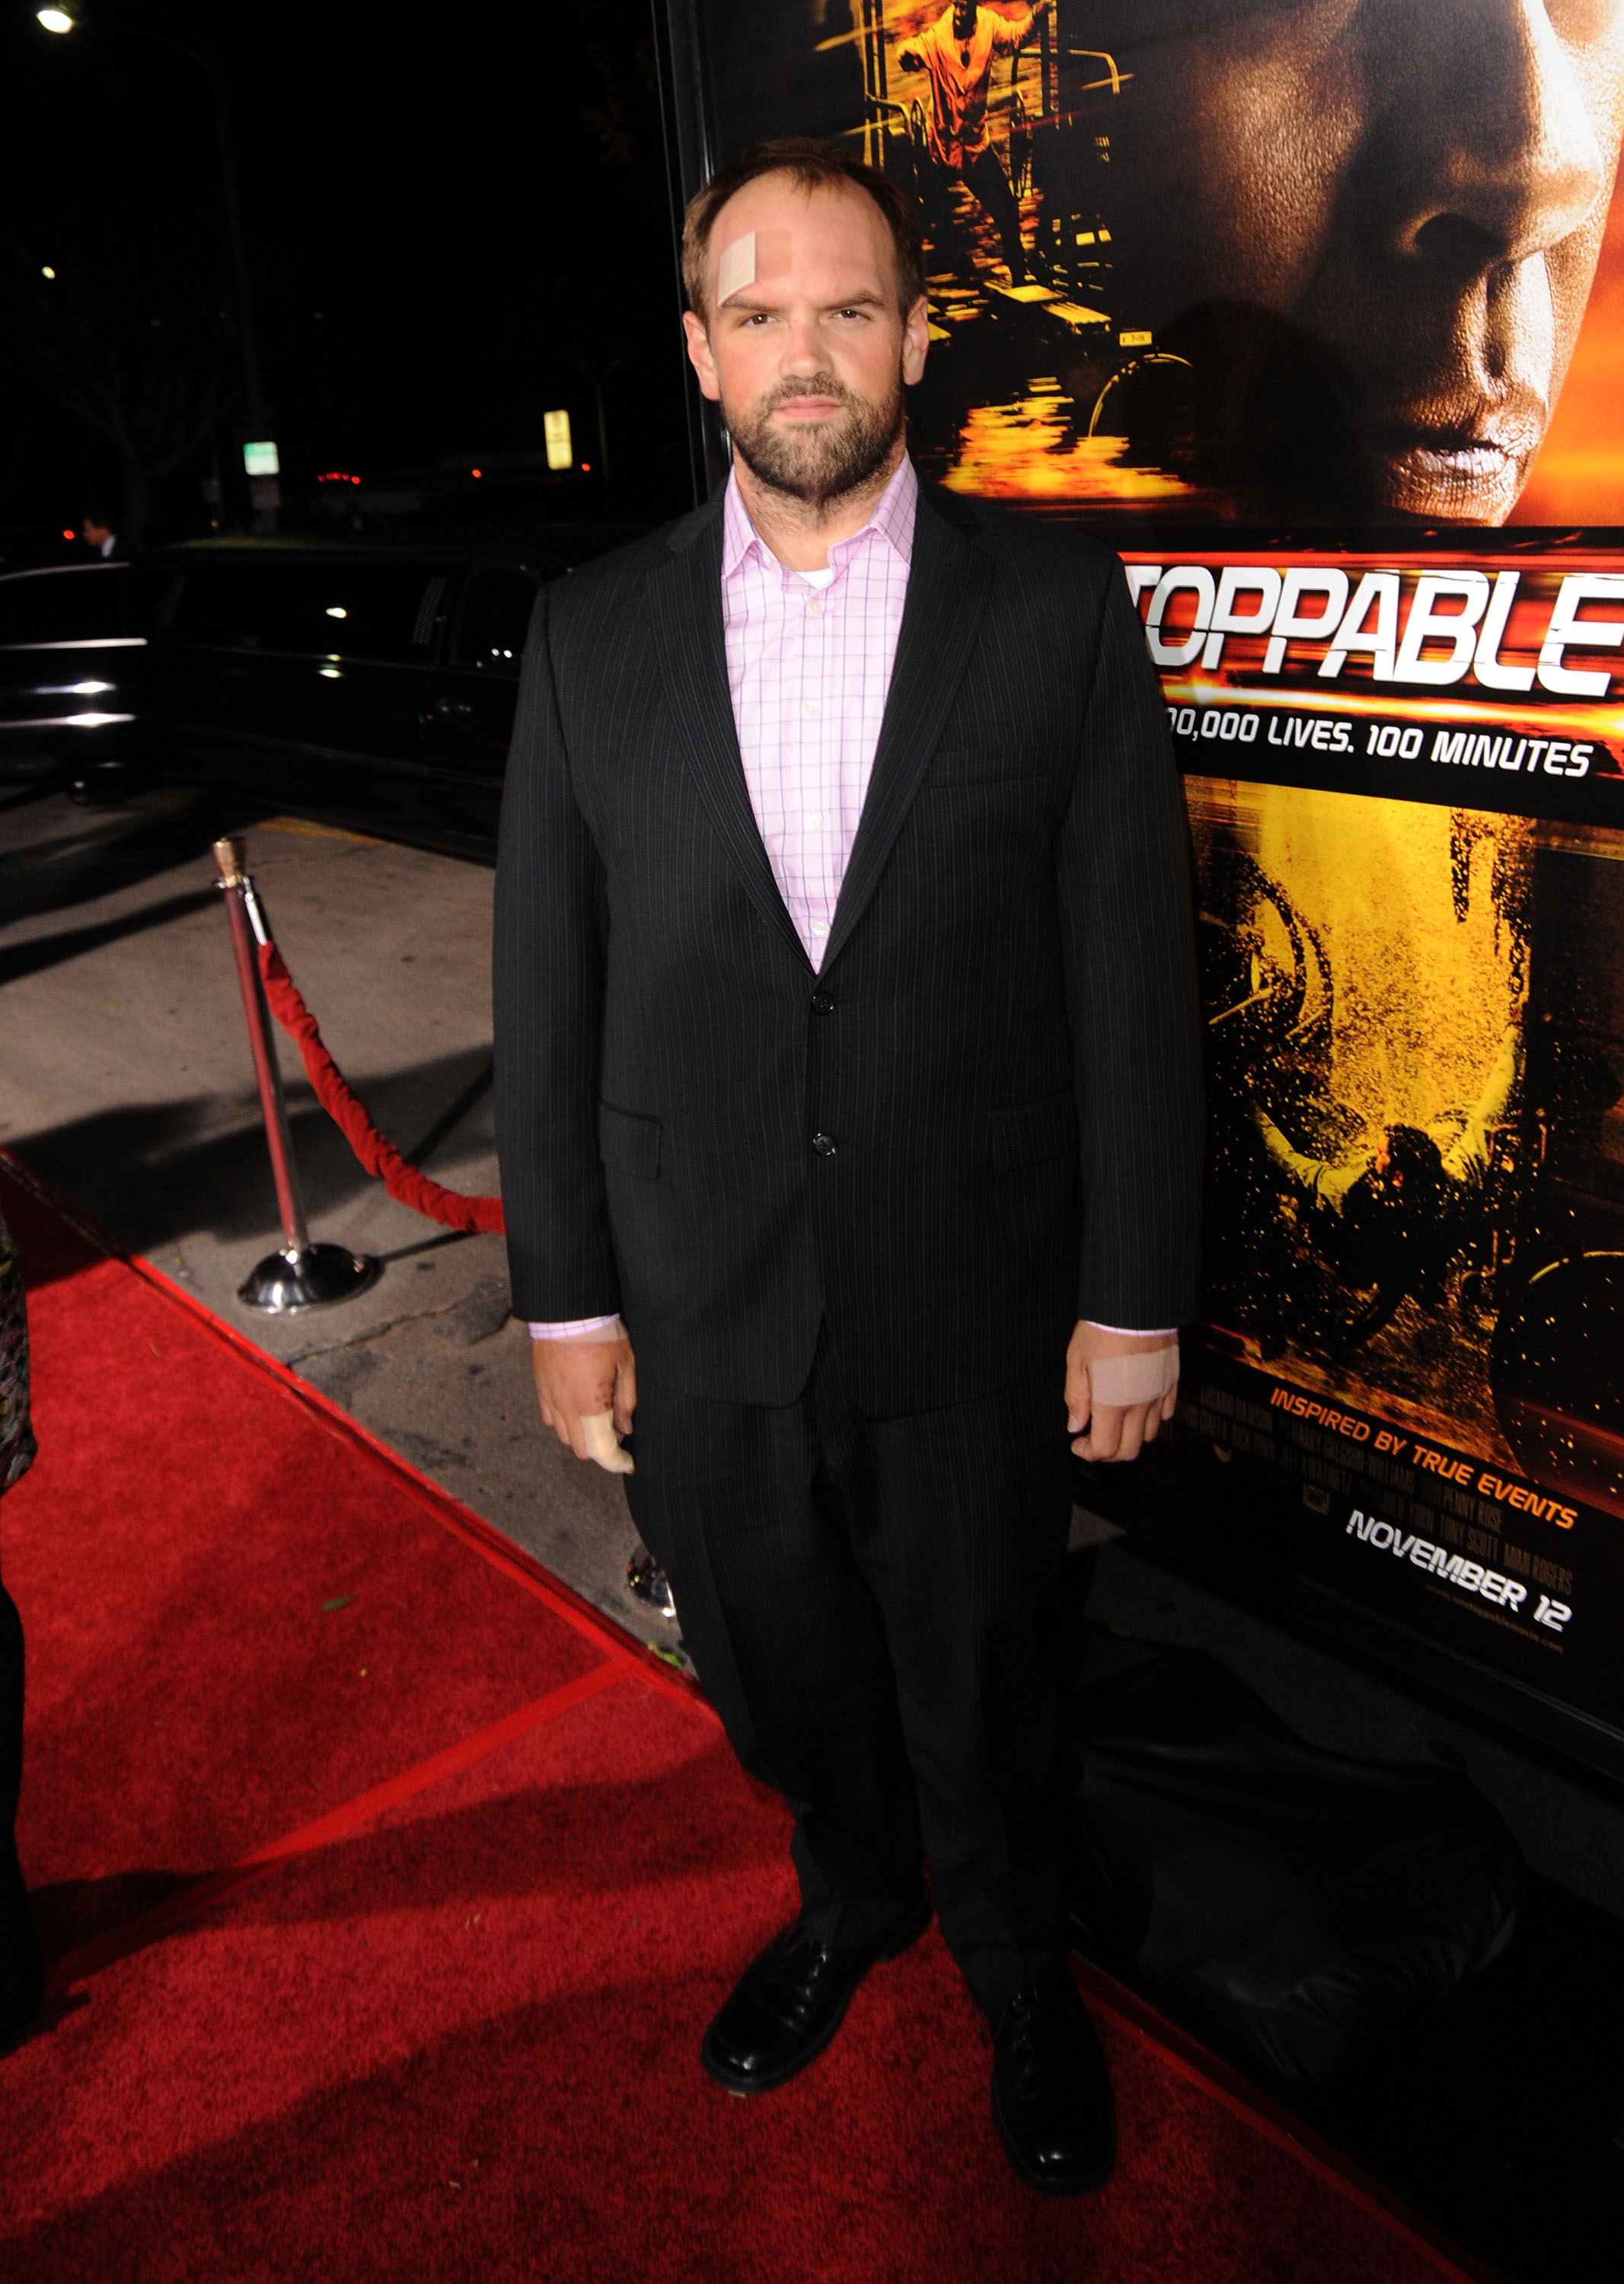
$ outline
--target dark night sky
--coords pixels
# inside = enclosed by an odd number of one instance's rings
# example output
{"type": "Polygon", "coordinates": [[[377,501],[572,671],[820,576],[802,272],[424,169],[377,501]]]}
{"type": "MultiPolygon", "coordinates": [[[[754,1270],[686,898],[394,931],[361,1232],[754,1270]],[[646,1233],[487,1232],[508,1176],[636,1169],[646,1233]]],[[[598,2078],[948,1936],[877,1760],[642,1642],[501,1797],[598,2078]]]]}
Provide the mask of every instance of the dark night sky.
{"type": "MultiPolygon", "coordinates": [[[[84,0],[85,30],[52,38],[21,0],[0,20],[0,69],[10,100],[0,180],[14,275],[77,264],[193,296],[200,311],[225,304],[224,240],[211,100],[194,66],[119,26],[145,23],[215,51],[228,74],[268,395],[292,482],[321,468],[426,465],[446,455],[540,450],[543,409],[565,403],[590,434],[595,397],[581,364],[605,371],[612,462],[624,512],[668,512],[686,504],[687,480],[675,278],[649,17],[645,9],[491,0],[480,8],[319,6],[308,0],[210,11],[192,0],[84,0]]],[[[64,413],[47,387],[0,374],[0,528],[74,520],[88,485],[118,491],[117,457],[64,413]]],[[[196,513],[201,463],[168,488],[157,521],[168,528],[196,513]]]]}

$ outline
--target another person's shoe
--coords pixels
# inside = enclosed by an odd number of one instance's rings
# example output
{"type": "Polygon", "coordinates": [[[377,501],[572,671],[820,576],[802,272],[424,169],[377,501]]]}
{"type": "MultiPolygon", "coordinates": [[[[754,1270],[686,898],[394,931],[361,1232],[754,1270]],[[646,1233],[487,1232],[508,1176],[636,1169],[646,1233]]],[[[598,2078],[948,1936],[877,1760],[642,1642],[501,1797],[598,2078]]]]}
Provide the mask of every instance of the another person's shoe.
{"type": "Polygon", "coordinates": [[[1111,2175],[1115,2154],[1113,2103],[1105,2060],[1088,2014],[1066,1964],[1060,1961],[1036,1979],[1003,2008],[995,2023],[992,2103],[995,2124],[1015,2172],[1032,2187],[1050,2194],[1078,2194],[1098,2186],[1111,2175]]]}
{"type": "Polygon", "coordinates": [[[706,2072],[730,2091],[746,2093],[768,2091],[785,2084],[816,2057],[835,2036],[855,1990],[874,1963],[898,1956],[924,1933],[933,1914],[930,1890],[922,1883],[917,1897],[890,1926],[865,1944],[838,1948],[793,1924],[753,1960],[705,2034],[699,2055],[706,2072]]]}
{"type": "Polygon", "coordinates": [[[8,2052],[22,2039],[37,2009],[43,1985],[43,1971],[20,1871],[9,1834],[0,1830],[0,2056],[8,2052]]]}
{"type": "Polygon", "coordinates": [[[37,2011],[43,1987],[43,1968],[37,1960],[12,1972],[0,1972],[0,2058],[10,2053],[25,2037],[37,2011]]]}

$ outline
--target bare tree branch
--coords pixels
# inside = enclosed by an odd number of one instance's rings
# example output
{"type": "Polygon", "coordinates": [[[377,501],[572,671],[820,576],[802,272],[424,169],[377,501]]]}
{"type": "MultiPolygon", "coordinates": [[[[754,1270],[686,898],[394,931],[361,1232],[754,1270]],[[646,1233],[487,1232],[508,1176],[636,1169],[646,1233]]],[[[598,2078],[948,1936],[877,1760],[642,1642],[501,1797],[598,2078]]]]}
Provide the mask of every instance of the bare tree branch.
{"type": "Polygon", "coordinates": [[[54,279],[16,243],[0,251],[0,365],[40,388],[117,449],[125,471],[125,532],[137,543],[155,485],[195,456],[237,395],[233,344],[223,313],[223,293],[218,275],[190,276],[177,250],[164,258],[147,242],[108,237],[59,258],[54,279]]]}

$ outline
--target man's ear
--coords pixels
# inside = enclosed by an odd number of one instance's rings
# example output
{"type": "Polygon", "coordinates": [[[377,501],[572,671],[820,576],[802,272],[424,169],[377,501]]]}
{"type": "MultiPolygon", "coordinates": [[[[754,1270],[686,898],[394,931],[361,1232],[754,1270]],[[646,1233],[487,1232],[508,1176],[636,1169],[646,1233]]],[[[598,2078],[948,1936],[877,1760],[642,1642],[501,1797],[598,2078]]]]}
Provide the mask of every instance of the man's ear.
{"type": "Polygon", "coordinates": [[[721,392],[708,336],[703,320],[692,311],[684,311],[683,318],[688,356],[697,375],[701,393],[709,401],[720,402],[721,392]]]}
{"type": "Polygon", "coordinates": [[[923,375],[928,347],[928,302],[922,294],[904,318],[902,356],[902,379],[907,386],[916,385],[923,375]]]}

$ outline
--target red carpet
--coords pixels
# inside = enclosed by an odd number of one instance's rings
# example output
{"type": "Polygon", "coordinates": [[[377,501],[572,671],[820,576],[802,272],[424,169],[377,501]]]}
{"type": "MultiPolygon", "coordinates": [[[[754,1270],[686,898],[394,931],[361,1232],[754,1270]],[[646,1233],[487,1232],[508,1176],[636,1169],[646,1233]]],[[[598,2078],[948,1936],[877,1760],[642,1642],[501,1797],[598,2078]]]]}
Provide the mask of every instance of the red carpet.
{"type": "Polygon", "coordinates": [[[757,2102],[731,2100],[698,2070],[698,2037],[741,1965],[792,1906],[782,1811],[738,1772],[707,1709],[673,1677],[344,1419],[145,1271],[110,1257],[4,1172],[0,1197],[31,1280],[40,1463],[0,1506],[0,1565],[27,1629],[30,1690],[20,1846],[54,1979],[39,2028],[1,2067],[0,2274],[15,2284],[191,2279],[666,2284],[1418,2284],[1473,2272],[1120,1996],[1090,1983],[1120,2092],[1121,2163],[1107,2190],[1076,2202],[1033,2196],[1010,2173],[989,2124],[985,2037],[937,1935],[869,1979],[837,2044],[800,2081],[757,2102]]]}

